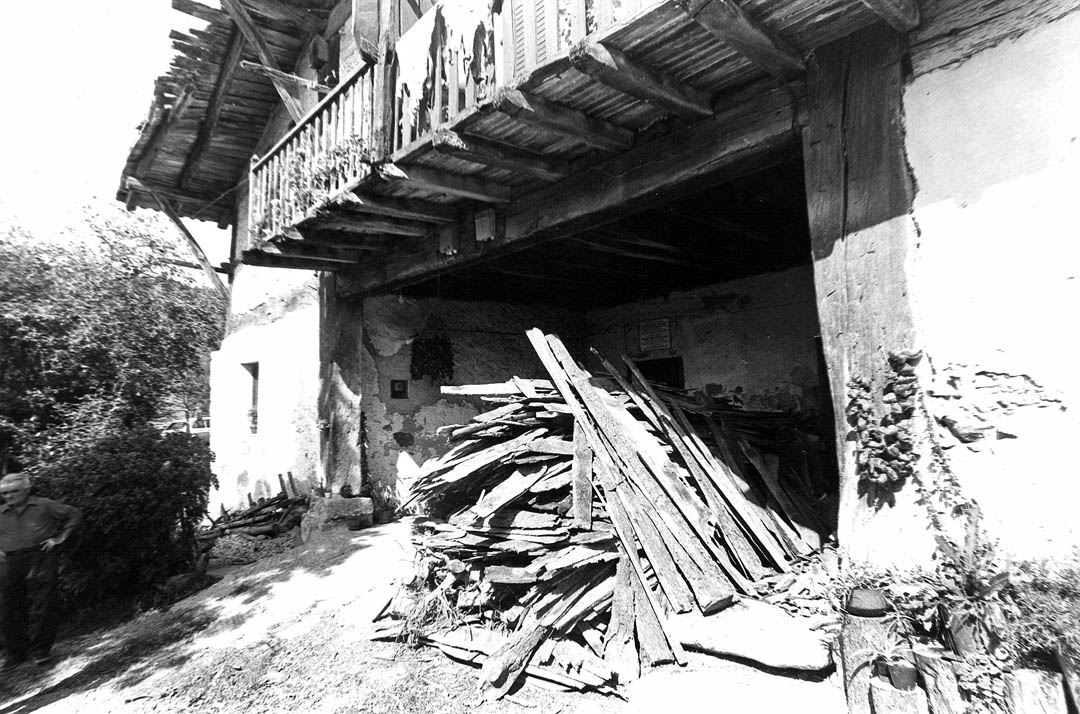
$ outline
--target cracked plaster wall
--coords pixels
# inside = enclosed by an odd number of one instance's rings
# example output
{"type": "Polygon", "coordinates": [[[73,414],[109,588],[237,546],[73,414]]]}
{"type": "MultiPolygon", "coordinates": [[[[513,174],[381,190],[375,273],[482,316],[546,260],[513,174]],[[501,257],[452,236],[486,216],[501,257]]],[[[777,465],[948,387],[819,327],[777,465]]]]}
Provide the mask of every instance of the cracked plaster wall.
{"type": "Polygon", "coordinates": [[[664,298],[588,312],[588,342],[612,363],[620,366],[622,353],[639,360],[678,355],[683,358],[686,388],[704,390],[716,396],[738,397],[748,409],[783,411],[819,411],[828,395],[823,376],[819,374],[816,339],[819,330],[811,267],[806,266],[672,294],[664,298]],[[664,318],[670,319],[671,350],[641,352],[638,331],[639,322],[664,318]]]}
{"type": "Polygon", "coordinates": [[[445,335],[453,347],[453,384],[503,382],[514,376],[529,378],[547,376],[527,340],[525,330],[535,327],[562,335],[571,345],[580,345],[582,315],[567,310],[486,302],[477,303],[378,297],[363,301],[363,333],[361,359],[361,402],[366,424],[366,454],[367,473],[377,497],[402,488],[419,464],[445,450],[445,438],[434,434],[439,426],[464,423],[489,406],[474,397],[442,397],[439,385],[429,377],[414,380],[410,378],[411,342],[418,335],[445,335]],[[390,380],[408,380],[408,399],[390,399],[390,380]]]}
{"type": "Polygon", "coordinates": [[[1075,210],[1080,180],[1080,17],[1076,3],[1001,3],[993,15],[938,13],[944,3],[931,2],[924,25],[913,37],[915,77],[904,94],[907,152],[918,186],[913,213],[921,231],[909,267],[919,343],[929,357],[925,370],[928,408],[936,421],[935,429],[964,493],[981,504],[990,530],[1017,556],[1049,555],[1080,544],[1076,513],[1076,468],[1067,447],[1080,433],[1076,402],[1080,381],[1076,364],[1075,314],[1080,304],[1080,236],[1075,210]],[[963,19],[964,24],[947,42],[949,27],[963,19]]]}

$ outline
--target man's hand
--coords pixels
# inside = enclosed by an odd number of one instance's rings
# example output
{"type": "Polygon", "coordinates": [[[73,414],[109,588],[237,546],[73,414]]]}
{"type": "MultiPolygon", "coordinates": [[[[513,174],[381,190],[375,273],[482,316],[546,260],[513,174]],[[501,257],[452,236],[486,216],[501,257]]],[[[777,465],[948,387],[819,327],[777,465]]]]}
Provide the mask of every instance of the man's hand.
{"type": "Polygon", "coordinates": [[[50,551],[63,542],[62,540],[56,537],[52,537],[45,540],[42,544],[42,550],[46,551],[50,551]]]}

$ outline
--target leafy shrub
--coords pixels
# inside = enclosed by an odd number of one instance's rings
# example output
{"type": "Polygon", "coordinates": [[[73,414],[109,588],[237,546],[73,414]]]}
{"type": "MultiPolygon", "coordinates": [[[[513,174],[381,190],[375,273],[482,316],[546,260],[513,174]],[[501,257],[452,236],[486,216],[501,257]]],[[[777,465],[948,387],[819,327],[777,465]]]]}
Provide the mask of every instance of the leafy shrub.
{"type": "Polygon", "coordinates": [[[1016,573],[1008,591],[1009,612],[1004,637],[1020,663],[1043,662],[1053,659],[1060,640],[1064,640],[1075,649],[1080,648],[1080,549],[1069,557],[1054,560],[1021,562],[1014,566],[1016,573]]]}
{"type": "Polygon", "coordinates": [[[210,469],[211,452],[206,444],[183,433],[163,436],[150,427],[115,432],[95,441],[85,441],[50,463],[31,470],[36,494],[75,506],[83,511],[84,520],[69,546],[70,570],[62,579],[62,595],[71,605],[89,605],[111,598],[136,598],[152,591],[153,586],[173,574],[190,569],[195,561],[195,529],[206,514],[209,489],[217,483],[210,469]]]}

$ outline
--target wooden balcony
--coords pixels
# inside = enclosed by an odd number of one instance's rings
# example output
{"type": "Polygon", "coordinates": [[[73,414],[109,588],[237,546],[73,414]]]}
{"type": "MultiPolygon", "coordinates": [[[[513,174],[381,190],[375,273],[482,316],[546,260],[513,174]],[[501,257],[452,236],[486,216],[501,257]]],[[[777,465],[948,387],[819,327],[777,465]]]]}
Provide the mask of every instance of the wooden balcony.
{"type": "Polygon", "coordinates": [[[362,291],[383,290],[520,249],[563,232],[588,230],[668,193],[711,179],[751,154],[797,144],[799,104],[803,95],[804,58],[811,50],[885,18],[897,27],[912,19],[889,20],[879,6],[905,6],[909,0],[595,0],[504,0],[490,4],[464,0],[442,0],[397,40],[385,65],[376,66],[384,97],[374,98],[369,70],[353,76],[252,168],[252,228],[259,243],[243,257],[248,264],[357,272],[362,291]]]}

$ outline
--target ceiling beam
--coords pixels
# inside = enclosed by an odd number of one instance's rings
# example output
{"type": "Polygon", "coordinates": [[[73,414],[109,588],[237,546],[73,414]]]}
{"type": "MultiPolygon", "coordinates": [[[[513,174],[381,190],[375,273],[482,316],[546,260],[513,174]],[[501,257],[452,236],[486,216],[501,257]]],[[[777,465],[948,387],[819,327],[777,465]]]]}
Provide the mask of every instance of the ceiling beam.
{"type": "Polygon", "coordinates": [[[367,267],[357,276],[356,291],[366,293],[395,289],[470,264],[490,259],[592,227],[609,223],[621,212],[654,208],[664,197],[752,172],[762,162],[796,142],[795,106],[803,97],[790,86],[770,89],[702,121],[657,138],[589,167],[565,180],[521,196],[504,209],[504,235],[494,246],[479,246],[473,241],[464,241],[458,255],[438,257],[432,250],[422,255],[396,257],[382,265],[367,267]]]}
{"type": "Polygon", "coordinates": [[[297,227],[301,230],[340,231],[349,233],[371,235],[386,235],[420,237],[426,237],[432,235],[434,229],[429,225],[424,223],[395,220],[358,214],[348,215],[335,213],[322,217],[318,217],[306,220],[297,227]]]}
{"type": "Polygon", "coordinates": [[[387,253],[400,243],[411,244],[412,238],[388,236],[384,234],[374,235],[349,234],[337,231],[319,230],[302,230],[294,229],[288,229],[282,234],[286,237],[277,239],[296,244],[304,244],[314,246],[336,247],[347,248],[354,251],[373,253],[387,253]]]}
{"type": "Polygon", "coordinates": [[[446,129],[439,129],[433,135],[431,141],[432,147],[440,153],[473,163],[527,174],[548,181],[555,181],[570,175],[567,161],[553,160],[515,147],[511,147],[470,135],[465,136],[446,129]]]}
{"type": "MultiPolygon", "coordinates": [[[[263,65],[278,72],[282,71],[250,15],[239,0],[220,0],[223,9],[227,12],[243,35],[245,40],[254,47],[263,65]]],[[[298,123],[304,114],[299,101],[292,95],[284,82],[271,77],[272,83],[293,120],[298,123]]]]}
{"type": "Polygon", "coordinates": [[[334,272],[346,269],[355,269],[358,265],[353,262],[309,258],[271,253],[250,249],[242,251],[241,262],[248,266],[334,272]]]}
{"type": "Polygon", "coordinates": [[[266,253],[293,257],[324,260],[348,263],[358,263],[363,257],[366,250],[346,245],[329,245],[310,243],[306,241],[284,240],[277,240],[272,242],[260,241],[255,244],[254,249],[266,253]]]}
{"type": "Polygon", "coordinates": [[[920,22],[920,15],[916,0],[861,0],[863,4],[870,9],[898,32],[905,33],[917,27],[920,22]]]}
{"type": "Polygon", "coordinates": [[[307,89],[328,94],[332,88],[312,80],[278,70],[256,63],[242,60],[240,64],[242,69],[264,76],[274,81],[280,81],[295,89],[307,89]]]}
{"type": "Polygon", "coordinates": [[[426,167],[411,165],[400,167],[393,164],[383,164],[376,167],[381,178],[413,186],[417,189],[459,198],[465,198],[486,203],[508,203],[511,198],[509,188],[470,176],[450,173],[426,167]]]}
{"type": "Polygon", "coordinates": [[[189,84],[180,91],[173,102],[171,107],[163,111],[163,116],[154,130],[147,144],[144,146],[134,172],[135,177],[141,179],[150,171],[165,139],[172,130],[183,117],[190,104],[195,92],[195,84],[189,84]]]}
{"type": "Polygon", "coordinates": [[[363,195],[349,193],[337,198],[338,203],[352,212],[401,219],[433,223],[448,224],[457,223],[459,219],[457,210],[452,207],[416,200],[363,195]]]}
{"type": "Polygon", "coordinates": [[[517,121],[542,129],[605,151],[618,152],[626,150],[632,145],[634,136],[633,132],[582,112],[555,104],[514,88],[506,88],[497,92],[489,106],[517,121]]]}
{"type": "Polygon", "coordinates": [[[231,33],[225,55],[214,86],[209,98],[206,111],[200,123],[196,138],[179,175],[178,184],[181,188],[187,189],[215,132],[232,83],[242,58],[244,37],[236,27],[231,33]]]}
{"type": "Polygon", "coordinates": [[[327,22],[306,11],[277,0],[240,0],[246,7],[256,14],[273,22],[276,29],[282,25],[290,26],[310,34],[320,34],[324,29],[327,22]]]}
{"type": "Polygon", "coordinates": [[[687,120],[697,120],[712,116],[711,103],[708,96],[670,76],[656,72],[629,59],[619,51],[585,39],[570,50],[570,62],[579,71],[607,86],[662,108],[675,115],[687,120]]]}
{"type": "Polygon", "coordinates": [[[740,54],[772,75],[788,80],[805,73],[805,65],[801,57],[786,43],[752,19],[735,0],[675,0],[686,15],[707,31],[734,49],[740,54]]]}

